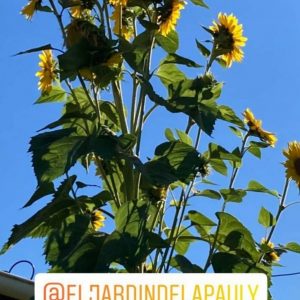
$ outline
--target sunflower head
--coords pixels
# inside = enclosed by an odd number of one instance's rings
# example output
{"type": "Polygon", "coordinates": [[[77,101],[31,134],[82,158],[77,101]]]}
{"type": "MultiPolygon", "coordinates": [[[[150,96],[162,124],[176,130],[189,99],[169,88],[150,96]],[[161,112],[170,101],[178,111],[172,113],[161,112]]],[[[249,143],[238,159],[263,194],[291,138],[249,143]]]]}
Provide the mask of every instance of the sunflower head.
{"type": "Polygon", "coordinates": [[[52,51],[50,50],[44,50],[39,56],[40,60],[39,65],[41,69],[36,73],[36,76],[40,79],[38,84],[38,88],[43,92],[41,93],[48,93],[51,91],[53,82],[57,77],[57,65],[54,59],[53,58],[52,51]]]}
{"type": "Polygon", "coordinates": [[[259,137],[261,140],[267,143],[272,147],[274,147],[277,141],[275,134],[265,130],[262,127],[262,121],[255,118],[254,114],[252,112],[248,107],[244,112],[243,114],[244,118],[244,122],[248,125],[249,129],[248,133],[251,135],[259,137]]]}
{"type": "Polygon", "coordinates": [[[158,18],[159,28],[158,32],[163,36],[167,36],[170,31],[174,30],[178,20],[180,17],[180,10],[182,10],[185,6],[185,1],[179,0],[167,0],[169,1],[165,1],[164,5],[162,7],[158,8],[158,18]]]}
{"type": "Polygon", "coordinates": [[[300,142],[296,141],[293,141],[288,144],[288,148],[283,150],[283,153],[287,159],[286,160],[284,164],[284,165],[286,169],[286,178],[294,180],[300,189],[300,142]]]}
{"type": "Polygon", "coordinates": [[[221,58],[225,61],[226,67],[230,67],[233,61],[241,62],[243,58],[244,54],[241,48],[245,46],[247,38],[243,36],[243,25],[238,23],[238,19],[232,14],[228,15],[223,13],[219,13],[218,18],[218,22],[214,21],[212,26],[210,26],[210,30],[212,31],[214,42],[215,53],[216,57],[221,55],[221,58]]]}
{"type": "Polygon", "coordinates": [[[281,259],[280,258],[278,254],[274,248],[275,247],[273,243],[270,240],[267,244],[267,241],[264,237],[261,241],[261,245],[265,248],[267,248],[267,252],[264,255],[264,260],[268,263],[277,262],[281,259]]]}
{"type": "Polygon", "coordinates": [[[101,211],[97,210],[95,210],[91,215],[91,223],[94,230],[97,231],[101,228],[104,227],[104,222],[106,218],[103,215],[101,211]]]}
{"type": "Polygon", "coordinates": [[[27,20],[30,20],[33,16],[33,15],[37,9],[37,7],[41,4],[42,0],[30,0],[27,5],[22,8],[21,12],[22,16],[23,14],[27,20]]]}

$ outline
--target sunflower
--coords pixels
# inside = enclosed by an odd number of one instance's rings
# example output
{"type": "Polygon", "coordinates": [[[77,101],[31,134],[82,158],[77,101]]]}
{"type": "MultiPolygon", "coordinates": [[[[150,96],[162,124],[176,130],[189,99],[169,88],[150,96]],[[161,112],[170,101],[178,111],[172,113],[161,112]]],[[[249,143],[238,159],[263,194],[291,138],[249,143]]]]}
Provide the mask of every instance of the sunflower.
{"type": "Polygon", "coordinates": [[[130,39],[133,35],[133,27],[129,19],[127,18],[126,17],[126,8],[122,6],[118,5],[119,6],[116,6],[111,18],[115,23],[114,25],[113,32],[117,35],[123,36],[126,40],[130,40],[130,39]],[[122,18],[122,25],[121,27],[120,21],[122,18]]]}
{"type": "Polygon", "coordinates": [[[288,149],[283,150],[283,154],[286,156],[287,160],[285,161],[284,165],[286,169],[286,177],[291,179],[295,181],[300,189],[300,142],[295,141],[288,143],[288,149]]]}
{"type": "Polygon", "coordinates": [[[267,143],[271,146],[274,147],[277,140],[275,134],[265,130],[262,127],[262,121],[255,118],[253,113],[252,112],[248,107],[244,112],[243,114],[244,118],[244,122],[249,126],[249,134],[255,136],[259,137],[261,140],[267,143]]]}
{"type": "Polygon", "coordinates": [[[25,5],[21,11],[21,14],[24,15],[27,20],[30,20],[33,16],[33,15],[37,9],[37,6],[41,4],[41,0],[30,0],[26,6],[25,5]]]}
{"type": "Polygon", "coordinates": [[[103,216],[102,212],[98,210],[95,210],[91,215],[91,223],[94,230],[96,231],[103,227],[104,227],[105,216],[103,216]]]}
{"type": "Polygon", "coordinates": [[[56,63],[53,58],[51,50],[44,50],[39,56],[40,60],[39,65],[42,69],[36,73],[36,76],[40,78],[38,85],[38,87],[42,92],[43,93],[48,93],[51,91],[52,87],[52,83],[57,77],[56,63]]]}
{"type": "Polygon", "coordinates": [[[170,0],[165,3],[165,5],[158,9],[158,16],[159,28],[158,32],[163,36],[167,36],[170,31],[174,30],[178,20],[180,17],[180,10],[182,10],[183,9],[185,5],[185,1],[179,0],[170,0]]]}
{"type": "Polygon", "coordinates": [[[243,24],[238,24],[238,20],[233,14],[227,15],[223,13],[219,13],[218,18],[218,24],[215,20],[212,27],[211,25],[209,29],[213,32],[214,44],[215,49],[217,56],[221,55],[221,58],[225,61],[226,67],[230,67],[233,61],[241,62],[243,58],[244,54],[241,48],[245,46],[247,38],[243,36],[243,24]]]}
{"type": "Polygon", "coordinates": [[[264,260],[268,262],[269,263],[276,262],[280,260],[280,258],[276,251],[275,251],[274,247],[275,247],[273,243],[270,241],[267,243],[266,239],[264,237],[261,241],[261,245],[267,246],[269,249],[269,251],[268,252],[264,254],[264,260]]]}

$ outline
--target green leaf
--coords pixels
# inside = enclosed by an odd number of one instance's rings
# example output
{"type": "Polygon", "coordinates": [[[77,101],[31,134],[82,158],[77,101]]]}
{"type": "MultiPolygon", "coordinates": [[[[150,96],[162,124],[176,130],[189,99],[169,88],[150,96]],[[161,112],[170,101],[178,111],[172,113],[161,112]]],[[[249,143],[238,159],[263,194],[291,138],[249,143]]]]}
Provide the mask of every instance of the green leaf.
{"type": "Polygon", "coordinates": [[[23,207],[23,208],[27,207],[31,205],[38,200],[46,196],[54,193],[55,191],[54,184],[51,182],[47,182],[43,183],[39,186],[38,186],[36,190],[29,200],[23,207]]]}
{"type": "Polygon", "coordinates": [[[144,63],[147,56],[149,52],[150,47],[151,31],[147,30],[140,34],[134,39],[132,43],[130,43],[124,39],[120,38],[120,50],[127,63],[129,64],[132,69],[142,74],[143,74],[144,68],[144,63]]]}
{"type": "Polygon", "coordinates": [[[206,3],[202,0],[191,0],[193,4],[194,3],[196,5],[207,8],[209,8],[206,3]]]}
{"type": "Polygon", "coordinates": [[[184,73],[177,68],[175,64],[161,64],[159,68],[156,73],[156,74],[160,79],[165,86],[168,87],[170,84],[185,80],[186,78],[184,73]]]}
{"type": "Polygon", "coordinates": [[[239,155],[237,155],[236,151],[234,151],[231,153],[227,150],[221,146],[213,143],[209,143],[209,154],[210,158],[214,159],[218,159],[227,160],[238,163],[241,162],[241,156],[239,155]]]}
{"type": "Polygon", "coordinates": [[[161,64],[176,64],[185,65],[183,66],[198,68],[202,66],[198,64],[192,60],[181,56],[175,53],[171,53],[165,58],[161,64]]]}
{"type": "Polygon", "coordinates": [[[278,193],[276,190],[272,190],[268,189],[265,187],[260,183],[256,181],[253,180],[249,182],[247,187],[246,190],[247,191],[255,192],[266,193],[278,198],[279,198],[279,194],[278,193]]]}
{"type": "Polygon", "coordinates": [[[236,125],[240,127],[240,128],[244,128],[244,123],[235,113],[230,107],[224,105],[220,105],[218,108],[218,118],[220,119],[236,125]]]}
{"type": "Polygon", "coordinates": [[[238,137],[242,139],[243,137],[243,135],[241,131],[235,127],[233,126],[229,126],[230,130],[238,137]]]}
{"type": "Polygon", "coordinates": [[[150,229],[155,221],[155,216],[158,209],[153,205],[149,206],[144,203],[140,203],[136,204],[131,202],[126,202],[119,208],[115,216],[116,230],[121,233],[125,232],[130,234],[131,236],[138,237],[143,230],[150,229]]]}
{"type": "Polygon", "coordinates": [[[212,168],[219,173],[225,176],[227,176],[227,167],[223,160],[219,159],[210,159],[209,162],[212,168]]]}
{"type": "Polygon", "coordinates": [[[260,158],[261,158],[261,152],[260,148],[253,145],[250,145],[248,149],[248,152],[255,156],[255,157],[260,158]]]}
{"type": "Polygon", "coordinates": [[[86,145],[86,137],[79,137],[69,136],[72,131],[63,129],[55,131],[44,133],[36,136],[31,139],[29,152],[32,152],[32,160],[34,169],[39,185],[43,182],[49,182],[64,174],[66,172],[75,164],[77,160],[83,153],[83,149],[86,145]]]}
{"type": "Polygon", "coordinates": [[[220,192],[225,201],[230,202],[234,202],[238,203],[242,202],[243,198],[245,197],[247,193],[245,190],[241,189],[236,189],[233,188],[229,189],[221,189],[220,192]]]}
{"type": "Polygon", "coordinates": [[[62,88],[59,86],[53,86],[51,90],[48,94],[45,93],[40,96],[35,103],[36,104],[48,103],[57,102],[61,102],[66,100],[66,91],[62,88]]]}
{"type": "Polygon", "coordinates": [[[196,43],[197,47],[202,54],[203,56],[208,57],[209,57],[211,52],[209,52],[211,51],[207,48],[201,43],[196,39],[196,43]]]}
{"type": "Polygon", "coordinates": [[[36,213],[26,221],[19,225],[15,225],[13,228],[12,233],[7,243],[3,247],[0,253],[2,254],[6,252],[9,248],[17,243],[24,238],[29,237],[42,237],[47,236],[52,229],[58,226],[60,226],[66,217],[70,216],[71,213],[78,212],[80,211],[80,205],[73,200],[69,195],[70,190],[76,179],[76,176],[72,176],[64,181],[58,189],[54,195],[54,199],[43,208],[36,213]]]}
{"type": "Polygon", "coordinates": [[[271,271],[269,267],[266,266],[261,263],[256,263],[250,259],[246,259],[242,258],[238,255],[233,254],[229,253],[219,252],[220,253],[215,253],[212,258],[212,265],[215,273],[263,273],[267,274],[271,271]]]}
{"type": "Polygon", "coordinates": [[[300,253],[300,244],[299,244],[295,242],[290,242],[284,246],[284,249],[288,250],[293,252],[300,253]]]}
{"type": "Polygon", "coordinates": [[[183,131],[176,129],[176,132],[178,136],[180,141],[187,144],[187,145],[192,146],[193,146],[193,141],[190,136],[183,131]]]}
{"type": "Polygon", "coordinates": [[[160,47],[164,49],[167,53],[174,53],[178,50],[179,44],[179,39],[178,35],[176,31],[172,30],[167,36],[164,36],[160,34],[156,34],[155,39],[156,37],[156,41],[160,47]]]}
{"type": "Polygon", "coordinates": [[[198,191],[196,192],[196,196],[200,196],[209,198],[214,199],[220,200],[221,198],[221,197],[220,193],[214,190],[208,189],[200,191],[198,191]]]}
{"type": "Polygon", "coordinates": [[[32,160],[35,173],[39,184],[42,182],[49,182],[64,174],[76,163],[79,158],[83,157],[92,152],[99,156],[105,160],[109,160],[118,155],[124,155],[125,153],[121,151],[125,141],[123,137],[118,138],[114,136],[103,135],[83,136],[71,136],[73,130],[67,129],[63,129],[50,132],[43,133],[36,136],[31,139],[29,152],[32,152],[32,160]]]}
{"type": "Polygon", "coordinates": [[[45,50],[56,50],[50,45],[52,44],[46,44],[48,45],[44,45],[39,47],[34,48],[24,51],[18,53],[13,56],[16,56],[21,55],[29,53],[38,52],[45,50]]]}
{"type": "Polygon", "coordinates": [[[218,243],[221,245],[225,243],[226,238],[233,232],[239,232],[244,237],[241,239],[239,239],[239,243],[237,243],[235,250],[242,257],[250,258],[256,262],[260,255],[256,247],[256,245],[251,233],[240,221],[233,216],[227,213],[220,212],[216,214],[219,220],[220,224],[218,243]]]}
{"type": "MultiPolygon", "coordinates": [[[[175,250],[178,254],[183,255],[187,252],[189,248],[191,243],[194,242],[193,235],[183,226],[182,226],[178,229],[179,228],[175,228],[175,232],[177,232],[177,229],[180,236],[176,239],[175,246],[175,250]]],[[[170,237],[170,229],[165,229],[165,232],[168,237],[170,237]]],[[[176,236],[175,238],[172,240],[175,240],[176,236]]]]}
{"type": "Polygon", "coordinates": [[[263,207],[262,207],[259,214],[258,221],[260,224],[267,228],[270,227],[274,226],[276,224],[276,220],[272,213],[263,207]]]}
{"type": "Polygon", "coordinates": [[[217,224],[204,215],[194,210],[190,210],[188,213],[187,219],[188,219],[193,223],[198,224],[196,225],[207,226],[216,226],[217,224]]]}
{"type": "Polygon", "coordinates": [[[174,141],[176,141],[176,138],[175,138],[173,133],[171,129],[170,128],[166,128],[165,131],[165,136],[167,139],[168,140],[171,142],[174,141]]]}
{"type": "Polygon", "coordinates": [[[141,170],[144,177],[151,184],[160,186],[163,185],[168,185],[179,180],[185,183],[187,183],[191,181],[197,173],[199,168],[201,167],[203,163],[200,157],[200,153],[194,149],[195,148],[180,141],[176,141],[172,142],[167,142],[160,145],[156,148],[155,153],[156,156],[150,161],[144,164],[143,169],[141,170]]]}
{"type": "Polygon", "coordinates": [[[203,273],[203,269],[197,265],[196,264],[192,264],[185,256],[181,255],[177,255],[171,258],[170,265],[179,271],[183,273],[203,273]]]}

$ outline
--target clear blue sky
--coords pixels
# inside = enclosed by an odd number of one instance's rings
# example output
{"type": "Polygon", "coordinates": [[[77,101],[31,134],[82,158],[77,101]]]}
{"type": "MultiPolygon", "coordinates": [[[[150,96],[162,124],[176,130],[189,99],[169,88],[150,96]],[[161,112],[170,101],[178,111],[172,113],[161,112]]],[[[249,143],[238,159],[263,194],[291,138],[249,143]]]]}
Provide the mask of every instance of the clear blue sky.
{"type": "MultiPolygon", "coordinates": [[[[299,16],[300,4],[295,0],[276,1],[240,0],[230,0],[219,2],[207,0],[210,10],[201,9],[189,3],[183,13],[178,29],[184,37],[178,54],[196,59],[203,63],[196,49],[191,47],[195,39],[204,40],[209,36],[201,29],[200,25],[208,26],[220,11],[235,14],[244,25],[244,34],[249,38],[245,50],[245,58],[242,64],[235,64],[228,71],[216,66],[212,69],[218,80],[226,82],[220,102],[235,107],[236,112],[241,113],[246,107],[250,107],[258,118],[263,119],[264,128],[276,133],[279,140],[275,149],[264,150],[262,162],[251,157],[245,163],[236,184],[237,187],[245,187],[248,181],[254,179],[261,181],[265,186],[282,191],[284,176],[282,149],[292,140],[300,140],[299,123],[300,92],[299,88],[300,82],[300,20],[299,16]]],[[[31,158],[27,152],[29,139],[39,129],[59,117],[60,107],[55,105],[32,105],[39,95],[36,86],[37,81],[34,75],[37,70],[38,59],[36,54],[12,57],[17,52],[51,42],[56,47],[61,47],[56,23],[50,21],[48,15],[38,13],[30,23],[19,15],[20,8],[25,5],[27,0],[18,1],[1,1],[0,5],[2,16],[0,54],[0,63],[2,68],[0,101],[2,114],[0,130],[1,142],[0,154],[1,180],[0,241],[1,245],[6,241],[13,224],[22,222],[46,202],[44,201],[29,209],[20,210],[35,190],[36,182],[31,165],[31,158]]],[[[264,234],[264,229],[255,224],[261,204],[272,211],[276,208],[275,199],[261,194],[249,194],[242,205],[230,204],[229,211],[238,215],[245,225],[253,229],[255,238],[259,240],[264,234]]],[[[0,258],[0,270],[7,270],[16,260],[27,259],[35,264],[37,273],[47,271],[42,255],[42,241],[29,239],[22,242],[0,258]]],[[[291,241],[300,241],[300,206],[292,206],[283,216],[272,241],[284,244],[291,241]]],[[[163,131],[164,127],[180,128],[179,115],[171,116],[162,110],[152,120],[145,129],[150,141],[144,144],[150,149],[149,154],[153,153],[154,142],[159,143],[163,142],[163,131]],[[151,141],[154,130],[157,141],[151,141]]],[[[287,277],[273,280],[273,295],[275,300],[295,299],[299,293],[298,284],[300,277],[287,277]]],[[[300,271],[300,256],[290,253],[282,258],[281,263],[284,267],[277,268],[274,273],[284,273],[300,271]]],[[[213,142],[224,144],[230,149],[238,141],[224,125],[219,124],[213,138],[213,142]]],[[[213,209],[218,209],[221,204],[202,199],[199,208],[211,213],[213,209]]],[[[296,187],[292,183],[288,200],[292,202],[300,199],[296,187]]],[[[30,268],[19,266],[14,272],[24,276],[29,276],[30,268]]],[[[218,177],[220,184],[227,185],[226,178],[218,177]]],[[[202,139],[204,145],[208,138],[202,139]]]]}

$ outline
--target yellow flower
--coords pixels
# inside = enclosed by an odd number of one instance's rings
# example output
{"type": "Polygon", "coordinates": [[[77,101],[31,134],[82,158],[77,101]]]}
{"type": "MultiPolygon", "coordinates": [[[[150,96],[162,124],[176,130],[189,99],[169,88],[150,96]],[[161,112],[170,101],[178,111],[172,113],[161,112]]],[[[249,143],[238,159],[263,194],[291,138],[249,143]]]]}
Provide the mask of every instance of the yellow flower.
{"type": "Polygon", "coordinates": [[[117,35],[123,36],[126,40],[130,40],[130,39],[133,35],[133,26],[130,26],[129,22],[126,18],[125,13],[126,15],[126,10],[124,6],[119,5],[117,6],[116,6],[114,11],[111,17],[112,20],[115,21],[113,32],[117,35]],[[122,19],[122,24],[120,24],[120,20],[122,19]]]}
{"type": "Polygon", "coordinates": [[[158,16],[159,28],[158,32],[163,36],[167,36],[170,31],[175,30],[175,27],[179,18],[180,18],[180,10],[182,10],[183,9],[185,5],[185,1],[179,0],[170,0],[169,2],[162,7],[158,9],[158,16]]]}
{"type": "Polygon", "coordinates": [[[218,24],[215,20],[212,27],[211,25],[209,29],[213,32],[214,42],[216,53],[220,53],[221,57],[225,62],[227,67],[231,66],[233,61],[241,62],[243,58],[244,54],[241,48],[245,46],[247,38],[243,36],[243,24],[238,24],[238,20],[233,14],[227,15],[223,13],[219,13],[218,18],[218,24]]]}
{"type": "Polygon", "coordinates": [[[274,249],[274,245],[270,240],[267,244],[267,242],[265,238],[262,238],[261,243],[261,245],[265,245],[270,248],[270,251],[264,254],[264,259],[269,263],[276,262],[280,260],[280,258],[277,253],[274,249]]]}
{"type": "Polygon", "coordinates": [[[48,93],[51,91],[52,87],[52,82],[57,78],[56,69],[56,63],[53,58],[51,50],[44,50],[39,56],[40,60],[39,65],[42,69],[36,73],[36,76],[40,78],[38,85],[38,87],[42,92],[43,93],[48,93]]]}
{"type": "Polygon", "coordinates": [[[284,165],[286,169],[286,177],[291,179],[295,181],[299,188],[300,188],[300,142],[295,141],[288,143],[288,149],[283,150],[283,154],[285,155],[287,159],[284,164],[284,165]]]}
{"type": "Polygon", "coordinates": [[[252,112],[248,107],[244,112],[243,114],[244,118],[244,122],[249,126],[249,131],[250,135],[253,135],[258,137],[263,141],[267,143],[271,146],[274,147],[277,140],[275,134],[268,131],[265,131],[262,127],[262,121],[255,118],[253,113],[252,112]]]}
{"type": "Polygon", "coordinates": [[[21,14],[25,16],[26,19],[30,20],[35,12],[37,7],[37,5],[41,3],[41,0],[30,0],[26,6],[25,5],[21,11],[21,14]]]}
{"type": "Polygon", "coordinates": [[[104,222],[106,218],[103,215],[101,211],[97,210],[93,212],[91,216],[91,223],[94,230],[96,231],[103,227],[104,227],[104,222]]]}

